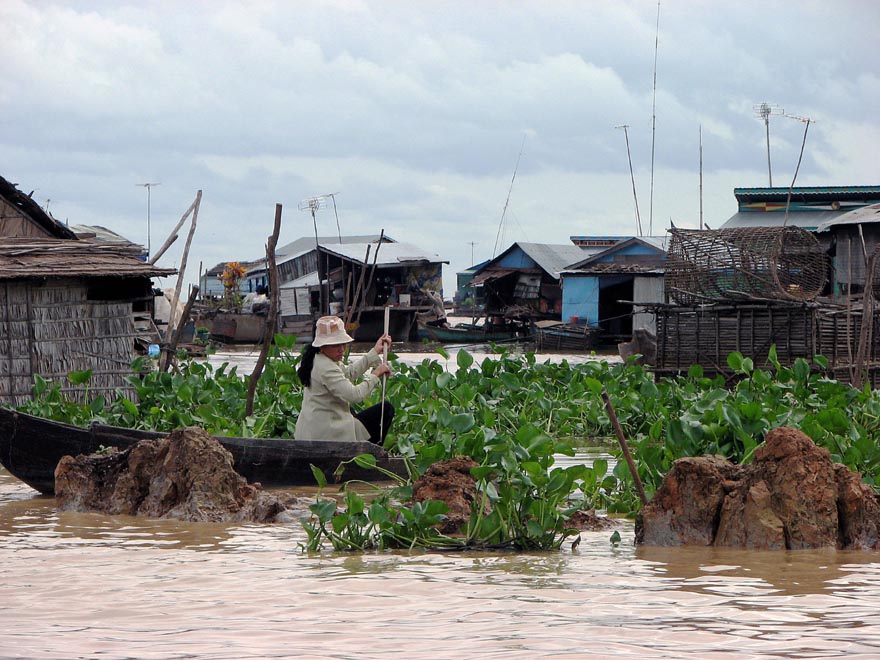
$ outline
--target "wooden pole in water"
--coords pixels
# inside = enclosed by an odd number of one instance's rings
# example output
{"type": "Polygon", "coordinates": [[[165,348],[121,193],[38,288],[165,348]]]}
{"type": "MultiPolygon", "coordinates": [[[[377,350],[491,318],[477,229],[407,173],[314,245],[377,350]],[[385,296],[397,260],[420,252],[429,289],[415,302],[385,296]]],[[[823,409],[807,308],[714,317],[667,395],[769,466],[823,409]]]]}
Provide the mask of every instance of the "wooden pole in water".
{"type": "Polygon", "coordinates": [[[353,314],[359,298],[364,281],[366,272],[368,268],[369,258],[371,247],[370,243],[367,246],[365,257],[358,281],[356,286],[354,292],[350,305],[346,311],[345,320],[346,328],[347,332],[351,330],[350,325],[353,314]]]}
{"type": "MultiPolygon", "coordinates": [[[[384,419],[387,376],[383,376],[382,381],[382,406],[380,418],[380,439],[384,439],[384,419]]],[[[388,335],[390,324],[390,305],[386,304],[384,312],[384,334],[388,335]]],[[[388,348],[386,343],[383,347],[383,364],[387,364],[388,348]]]]}
{"type": "Polygon", "coordinates": [[[268,267],[268,285],[270,297],[270,307],[265,322],[263,332],[263,339],[260,353],[253,371],[250,376],[246,402],[246,416],[250,417],[253,412],[255,393],[256,388],[264,367],[277,327],[277,319],[280,302],[276,257],[275,252],[280,232],[282,216],[282,204],[276,202],[273,232],[269,238],[266,248],[268,267]]]}
{"type": "Polygon", "coordinates": [[[384,227],[380,232],[380,237],[373,255],[373,260],[371,268],[363,289],[361,302],[358,308],[357,316],[355,322],[355,327],[359,326],[361,314],[365,305],[368,291],[373,281],[375,275],[378,253],[384,238],[384,227]]]}
{"type": "Polygon", "coordinates": [[[648,500],[629,449],[621,427],[607,392],[603,389],[602,396],[606,406],[609,416],[630,471],[632,475],[638,492],[643,505],[647,504],[648,500]]]}

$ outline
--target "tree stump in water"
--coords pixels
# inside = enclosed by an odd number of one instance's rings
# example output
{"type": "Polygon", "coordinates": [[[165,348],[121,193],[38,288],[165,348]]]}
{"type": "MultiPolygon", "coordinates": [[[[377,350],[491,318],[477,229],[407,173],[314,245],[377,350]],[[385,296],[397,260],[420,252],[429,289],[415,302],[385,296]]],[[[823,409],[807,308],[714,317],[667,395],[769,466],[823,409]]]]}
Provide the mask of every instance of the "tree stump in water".
{"type": "Polygon", "coordinates": [[[870,550],[880,549],[880,502],[871,488],[861,482],[860,475],[833,461],[828,450],[816,446],[810,438],[798,430],[782,426],[767,433],[765,443],[755,451],[753,465],[734,465],[719,456],[686,458],[677,460],[652,499],[642,510],[636,524],[636,543],[647,545],[710,545],[756,549],[797,549],[830,547],[870,550]]]}
{"type": "Polygon", "coordinates": [[[275,495],[263,491],[259,484],[251,485],[234,470],[232,455],[201,428],[192,427],[174,431],[162,439],[143,441],[121,452],[114,449],[105,454],[61,458],[55,472],[56,501],[61,510],[87,511],[206,522],[270,522],[287,509],[285,504],[275,495]]]}

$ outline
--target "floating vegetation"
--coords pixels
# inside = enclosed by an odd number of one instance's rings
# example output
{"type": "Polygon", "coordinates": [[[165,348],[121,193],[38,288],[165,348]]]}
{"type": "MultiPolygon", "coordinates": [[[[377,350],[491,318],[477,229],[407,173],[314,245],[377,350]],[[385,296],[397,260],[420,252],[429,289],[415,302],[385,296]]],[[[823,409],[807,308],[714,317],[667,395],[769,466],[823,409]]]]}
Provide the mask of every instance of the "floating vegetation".
{"type": "MultiPolygon", "coordinates": [[[[625,434],[647,494],[650,498],[675,459],[717,453],[736,463],[747,463],[768,430],[783,425],[801,429],[836,460],[861,473],[865,482],[874,486],[880,459],[880,395],[868,387],[857,389],[824,376],[825,358],[799,359],[790,368],[779,363],[773,348],[763,367],[735,352],[727,360],[737,379],[734,383],[706,377],[697,365],[684,377],[660,378],[634,362],[613,365],[600,361],[581,364],[538,362],[534,354],[517,355],[502,352],[478,365],[467,351],[459,351],[454,372],[431,359],[410,367],[391,356],[395,376],[388,381],[387,396],[398,410],[386,443],[389,450],[408,458],[413,478],[391,489],[382,489],[369,503],[349,489],[342,505],[320,499],[312,508],[308,549],[320,549],[325,541],[337,549],[405,547],[488,547],[524,549],[555,548],[578,531],[567,527],[568,517],[576,510],[595,508],[615,514],[635,515],[641,504],[626,463],[620,460],[609,472],[607,460],[562,468],[554,465],[554,455],[573,455],[575,446],[594,438],[607,438],[610,453],[618,452],[601,392],[607,392],[625,434]],[[438,533],[437,526],[445,514],[443,503],[410,503],[412,482],[436,462],[466,456],[479,465],[471,470],[479,493],[469,523],[452,537],[438,533]]],[[[95,398],[88,406],[66,401],[57,386],[38,378],[33,401],[21,408],[32,414],[80,425],[93,421],[114,425],[166,431],[191,424],[203,427],[209,434],[254,437],[292,436],[302,399],[302,387],[295,373],[299,357],[291,337],[278,336],[256,392],[253,416],[244,416],[248,378],[225,364],[216,369],[199,361],[183,361],[177,374],[151,371],[131,379],[139,400],[95,398]]],[[[147,364],[137,361],[134,372],[141,373],[147,364]]],[[[86,382],[87,373],[70,376],[86,382]]],[[[440,347],[437,352],[448,361],[449,355],[440,347]]]]}

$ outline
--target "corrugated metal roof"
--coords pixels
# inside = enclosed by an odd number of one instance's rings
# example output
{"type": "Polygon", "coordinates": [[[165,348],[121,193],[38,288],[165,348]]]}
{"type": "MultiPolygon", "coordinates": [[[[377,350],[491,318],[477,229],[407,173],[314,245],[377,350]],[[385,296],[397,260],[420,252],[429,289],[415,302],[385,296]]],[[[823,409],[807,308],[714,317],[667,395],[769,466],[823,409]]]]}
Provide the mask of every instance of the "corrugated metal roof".
{"type": "Polygon", "coordinates": [[[660,236],[643,236],[633,237],[621,241],[610,247],[605,248],[577,262],[568,264],[568,270],[580,270],[589,267],[593,264],[609,255],[622,251],[632,244],[640,242],[661,252],[666,252],[669,240],[669,235],[664,235],[660,236]]]}
{"type": "Polygon", "coordinates": [[[512,273],[517,272],[516,269],[508,268],[495,268],[485,270],[476,275],[466,286],[475,287],[486,282],[502,278],[512,273]]]}
{"type": "MultiPolygon", "coordinates": [[[[407,243],[395,242],[397,243],[382,243],[376,261],[376,267],[384,267],[397,266],[407,263],[417,262],[436,263],[449,263],[435,254],[430,253],[414,245],[407,243]]],[[[323,250],[362,264],[368,243],[338,244],[322,245],[323,250]]],[[[372,263],[377,244],[372,244],[371,249],[370,263],[372,263]]]]}
{"type": "Polygon", "coordinates": [[[817,226],[816,231],[817,233],[826,231],[834,226],[860,224],[880,222],[880,203],[863,207],[841,214],[836,217],[823,222],[817,226]]]}
{"type": "MultiPolygon", "coordinates": [[[[314,236],[298,238],[294,241],[276,249],[276,259],[283,257],[293,256],[314,249],[316,240],[314,236]]],[[[320,245],[343,244],[358,243],[362,244],[378,242],[380,234],[371,234],[369,235],[353,235],[338,237],[340,236],[319,236],[317,240],[320,245]]],[[[387,235],[384,235],[384,241],[394,243],[396,241],[387,235]]]]}
{"type": "MultiPolygon", "coordinates": [[[[791,189],[792,199],[807,198],[815,201],[824,198],[831,201],[855,198],[860,199],[880,197],[880,186],[827,186],[823,187],[795,187],[791,189]]],[[[786,187],[756,187],[754,188],[734,188],[734,195],[739,202],[757,201],[786,201],[790,189],[786,187]]]]}
{"type": "Polygon", "coordinates": [[[280,285],[280,289],[287,289],[317,286],[319,285],[319,277],[317,272],[313,272],[293,280],[280,285]]]}
{"type": "Polygon", "coordinates": [[[584,267],[571,270],[564,270],[562,275],[571,276],[578,276],[598,274],[608,275],[611,274],[651,274],[662,275],[665,273],[665,269],[656,265],[650,265],[634,263],[602,262],[593,262],[584,267]]]}
{"type": "Polygon", "coordinates": [[[78,239],[101,244],[107,244],[115,246],[137,254],[145,254],[146,251],[143,246],[135,243],[115,232],[102,226],[96,225],[88,225],[72,224],[68,227],[76,235],[78,239]]]}
{"type": "MultiPolygon", "coordinates": [[[[738,212],[721,225],[720,229],[727,229],[745,227],[782,227],[786,214],[783,212],[738,212]]],[[[822,223],[836,218],[844,213],[840,211],[793,211],[788,214],[787,225],[799,227],[810,230],[814,230],[822,223]]]]}
{"type": "Polygon", "coordinates": [[[154,267],[111,245],[104,245],[72,239],[44,239],[4,238],[0,244],[0,280],[17,279],[76,277],[154,277],[176,274],[176,269],[154,267]]]}
{"type": "Polygon", "coordinates": [[[583,259],[588,252],[581,248],[572,244],[554,244],[524,243],[518,242],[513,245],[517,246],[553,278],[558,279],[562,270],[569,265],[583,259]]]}

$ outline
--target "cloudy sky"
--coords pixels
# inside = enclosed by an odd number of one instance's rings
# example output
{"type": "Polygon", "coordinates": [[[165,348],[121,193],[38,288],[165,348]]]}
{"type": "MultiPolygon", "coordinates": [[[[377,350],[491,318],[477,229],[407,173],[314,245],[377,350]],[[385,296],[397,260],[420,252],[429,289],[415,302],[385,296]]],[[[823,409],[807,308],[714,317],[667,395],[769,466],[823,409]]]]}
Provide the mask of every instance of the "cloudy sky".
{"type": "MultiPolygon", "coordinates": [[[[638,228],[625,138],[629,140],[642,231],[661,235],[670,224],[696,228],[700,215],[700,135],[702,131],[702,206],[705,223],[715,228],[735,212],[734,187],[769,185],[765,128],[754,107],[764,101],[789,115],[811,119],[797,185],[880,185],[880,51],[880,3],[872,1],[661,1],[655,70],[658,6],[656,0],[412,1],[301,0],[252,2],[46,1],[1,0],[0,143],[2,174],[64,222],[105,226],[156,250],[201,189],[203,199],[186,281],[195,281],[199,265],[262,257],[277,203],[284,204],[281,244],[313,233],[311,216],[297,208],[306,198],[334,192],[342,233],[385,233],[435,252],[451,263],[445,270],[446,296],[453,293],[454,273],[518,241],[566,243],[571,235],[635,235],[638,228]],[[147,182],[153,183],[148,236],[147,182]]],[[[776,113],[769,118],[773,185],[788,186],[794,176],[806,124],[776,113]]],[[[317,212],[320,233],[336,233],[332,207],[317,212]]],[[[160,264],[178,267],[184,235],[160,264]]]]}

